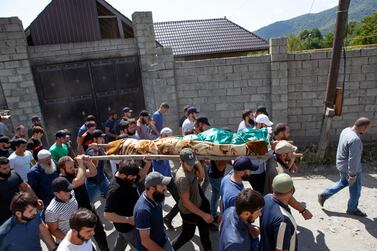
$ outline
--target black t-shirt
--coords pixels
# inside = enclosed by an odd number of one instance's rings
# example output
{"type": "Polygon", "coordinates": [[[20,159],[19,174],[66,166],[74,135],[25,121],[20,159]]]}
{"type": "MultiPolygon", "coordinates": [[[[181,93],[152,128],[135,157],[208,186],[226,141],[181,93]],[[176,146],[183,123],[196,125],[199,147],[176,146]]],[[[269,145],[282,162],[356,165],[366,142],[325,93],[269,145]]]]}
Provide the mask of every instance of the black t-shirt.
{"type": "MultiPolygon", "coordinates": [[[[134,207],[136,203],[140,196],[140,195],[135,184],[130,184],[115,176],[111,181],[109,186],[109,190],[107,195],[106,204],[104,211],[107,212],[115,213],[122,216],[133,216],[134,207]]],[[[115,229],[120,232],[125,233],[131,231],[134,227],[133,225],[122,223],[114,223],[115,229]]]]}
{"type": "Polygon", "coordinates": [[[182,128],[183,123],[186,119],[188,117],[184,116],[180,118],[179,121],[179,127],[182,128]]]}
{"type": "Polygon", "coordinates": [[[6,180],[0,180],[0,225],[4,223],[6,220],[12,216],[12,214],[9,208],[10,206],[11,201],[14,195],[18,192],[19,192],[19,187],[22,182],[23,182],[21,178],[18,174],[13,171],[10,177],[6,180]]]}
{"type": "MultiPolygon", "coordinates": [[[[93,209],[91,207],[91,206],[87,190],[85,184],[82,185],[75,188],[74,187],[75,197],[78,203],[78,207],[81,208],[85,208],[89,210],[93,209]]],[[[73,180],[75,178],[72,178],[74,177],[64,176],[71,184],[73,180]]]]}
{"type": "Polygon", "coordinates": [[[37,139],[30,138],[28,141],[26,146],[27,150],[32,151],[34,160],[36,160],[37,162],[38,158],[37,155],[39,151],[43,148],[43,145],[41,141],[37,139]]]}
{"type": "Polygon", "coordinates": [[[218,178],[220,178],[224,176],[225,170],[221,171],[217,168],[216,162],[212,160],[212,161],[209,162],[211,163],[208,169],[208,176],[215,179],[218,178]]]}
{"type": "Polygon", "coordinates": [[[10,155],[10,150],[9,149],[5,150],[5,151],[0,149],[0,157],[4,157],[8,158],[10,155]]]}

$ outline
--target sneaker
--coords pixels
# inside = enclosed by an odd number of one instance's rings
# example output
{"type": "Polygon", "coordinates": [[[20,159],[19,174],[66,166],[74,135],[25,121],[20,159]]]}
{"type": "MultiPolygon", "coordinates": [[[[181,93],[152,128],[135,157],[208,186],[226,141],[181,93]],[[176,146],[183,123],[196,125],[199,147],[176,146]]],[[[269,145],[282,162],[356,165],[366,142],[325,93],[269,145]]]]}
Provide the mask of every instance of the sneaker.
{"type": "Polygon", "coordinates": [[[322,207],[323,207],[326,200],[327,199],[323,196],[325,195],[319,194],[318,195],[318,201],[321,206],[322,207]]]}
{"type": "Polygon", "coordinates": [[[174,228],[174,226],[172,224],[172,220],[169,219],[165,217],[163,219],[164,223],[168,229],[169,230],[173,230],[174,228]]]}
{"type": "Polygon", "coordinates": [[[361,217],[366,217],[367,215],[367,214],[359,209],[355,209],[357,210],[350,212],[352,211],[347,210],[346,214],[347,212],[347,214],[356,216],[361,217]]]}

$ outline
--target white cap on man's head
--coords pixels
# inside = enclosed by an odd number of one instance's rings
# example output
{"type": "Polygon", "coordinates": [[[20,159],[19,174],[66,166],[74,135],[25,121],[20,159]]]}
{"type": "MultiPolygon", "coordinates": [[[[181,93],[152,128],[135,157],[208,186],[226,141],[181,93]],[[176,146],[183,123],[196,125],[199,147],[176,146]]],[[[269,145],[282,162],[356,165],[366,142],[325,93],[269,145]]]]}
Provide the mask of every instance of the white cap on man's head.
{"type": "Polygon", "coordinates": [[[160,133],[161,135],[165,135],[170,136],[173,134],[173,130],[167,127],[166,127],[162,129],[160,133]]]}
{"type": "Polygon", "coordinates": [[[257,123],[264,124],[269,127],[271,127],[273,124],[273,122],[271,122],[267,115],[263,114],[259,114],[255,119],[256,124],[257,123]]]}

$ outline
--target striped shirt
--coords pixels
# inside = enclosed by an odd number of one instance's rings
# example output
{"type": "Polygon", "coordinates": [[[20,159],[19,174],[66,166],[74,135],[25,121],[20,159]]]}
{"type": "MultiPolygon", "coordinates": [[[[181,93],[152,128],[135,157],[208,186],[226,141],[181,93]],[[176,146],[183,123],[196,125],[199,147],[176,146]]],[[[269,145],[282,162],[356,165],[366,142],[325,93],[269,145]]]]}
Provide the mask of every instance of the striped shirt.
{"type": "Polygon", "coordinates": [[[46,223],[57,223],[58,225],[58,229],[62,231],[66,235],[70,229],[69,222],[70,217],[76,212],[78,208],[78,204],[75,198],[73,190],[71,194],[71,199],[67,202],[63,202],[56,197],[52,199],[45,212],[45,219],[46,223]]]}
{"type": "Polygon", "coordinates": [[[272,194],[268,194],[264,197],[265,205],[262,211],[262,215],[260,219],[261,239],[261,250],[266,251],[275,251],[276,249],[292,251],[298,251],[297,242],[297,225],[292,215],[291,215],[289,207],[278,201],[272,194]]]}

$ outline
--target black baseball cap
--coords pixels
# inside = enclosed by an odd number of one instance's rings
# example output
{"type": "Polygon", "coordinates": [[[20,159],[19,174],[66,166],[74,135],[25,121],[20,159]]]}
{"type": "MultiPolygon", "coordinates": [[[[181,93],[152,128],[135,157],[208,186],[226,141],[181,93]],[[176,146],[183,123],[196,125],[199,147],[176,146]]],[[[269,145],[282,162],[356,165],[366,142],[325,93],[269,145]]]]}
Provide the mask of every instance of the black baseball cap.
{"type": "Polygon", "coordinates": [[[97,129],[93,132],[92,137],[95,138],[104,137],[107,135],[105,134],[101,131],[102,130],[97,129]]]}
{"type": "Polygon", "coordinates": [[[10,143],[9,140],[10,142],[10,138],[7,136],[4,135],[0,137],[0,143],[8,143],[6,144],[10,143]]]}
{"type": "Polygon", "coordinates": [[[31,120],[34,122],[39,121],[40,121],[40,120],[39,116],[35,115],[33,116],[32,116],[31,120]]]}
{"type": "Polygon", "coordinates": [[[243,157],[237,157],[234,162],[233,165],[234,170],[238,171],[242,171],[247,170],[255,171],[259,168],[258,167],[252,164],[250,159],[247,157],[241,156],[243,157]]]}
{"type": "Polygon", "coordinates": [[[261,105],[262,106],[258,106],[256,112],[258,112],[264,114],[268,116],[269,115],[266,109],[266,107],[261,105]]]}
{"type": "Polygon", "coordinates": [[[62,191],[66,192],[70,192],[72,191],[74,187],[66,178],[62,177],[56,177],[52,182],[52,191],[54,192],[58,192],[62,191]]]}
{"type": "Polygon", "coordinates": [[[146,117],[148,117],[150,115],[148,111],[144,110],[140,112],[139,116],[146,117]]]}
{"type": "Polygon", "coordinates": [[[189,107],[191,108],[188,108],[187,112],[189,113],[187,114],[194,113],[198,113],[200,112],[196,109],[198,108],[193,107],[189,107]]]}
{"type": "Polygon", "coordinates": [[[60,130],[56,132],[55,137],[57,138],[60,137],[58,138],[62,137],[66,137],[67,133],[65,130],[60,130]]]}
{"type": "Polygon", "coordinates": [[[203,123],[209,126],[211,126],[209,122],[208,123],[208,118],[203,116],[201,116],[196,119],[196,123],[203,123]]]}

